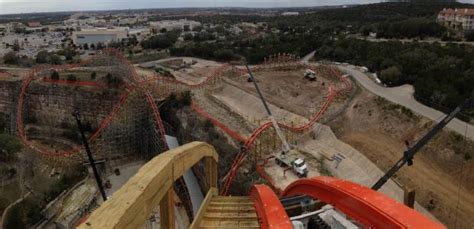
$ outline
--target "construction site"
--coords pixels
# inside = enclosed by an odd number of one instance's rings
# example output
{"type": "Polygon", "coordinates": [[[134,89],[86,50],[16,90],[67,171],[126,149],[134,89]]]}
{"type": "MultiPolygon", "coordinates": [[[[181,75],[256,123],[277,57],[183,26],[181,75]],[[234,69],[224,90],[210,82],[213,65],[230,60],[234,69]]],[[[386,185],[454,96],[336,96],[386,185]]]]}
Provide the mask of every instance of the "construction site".
{"type": "MultiPolygon", "coordinates": [[[[26,166],[20,168],[17,176],[4,181],[0,192],[5,196],[8,183],[19,183],[16,198],[23,199],[41,196],[61,177],[72,177],[77,180],[46,201],[41,210],[41,220],[33,226],[40,228],[331,228],[474,228],[474,174],[467,172],[474,167],[473,161],[464,159],[474,151],[474,141],[449,130],[442,130],[428,142],[415,157],[405,157],[407,165],[376,189],[373,185],[420,139],[434,128],[437,123],[369,92],[361,86],[343,69],[332,63],[302,59],[290,54],[276,54],[268,57],[259,65],[247,66],[242,63],[223,63],[195,58],[178,57],[132,65],[115,49],[105,49],[100,53],[78,64],[53,66],[41,65],[21,74],[12,73],[0,78],[0,117],[8,121],[10,132],[17,133],[24,147],[18,163],[26,166]],[[90,148],[94,162],[88,160],[86,148],[90,148]],[[78,122],[82,123],[84,139],[78,131],[78,122]],[[96,168],[100,178],[97,186],[96,168]],[[88,147],[82,147],[86,138],[88,147]]],[[[3,210],[2,224],[5,228],[5,219],[14,204],[3,210]]]]}

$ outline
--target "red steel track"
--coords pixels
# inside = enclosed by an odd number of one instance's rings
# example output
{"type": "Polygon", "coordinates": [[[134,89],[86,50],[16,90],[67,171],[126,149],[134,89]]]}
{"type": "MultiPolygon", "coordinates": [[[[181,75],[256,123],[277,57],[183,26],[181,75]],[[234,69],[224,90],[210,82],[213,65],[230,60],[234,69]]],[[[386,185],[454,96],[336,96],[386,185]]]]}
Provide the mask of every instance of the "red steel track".
{"type": "MultiPolygon", "coordinates": [[[[332,103],[336,96],[349,91],[352,89],[352,85],[349,79],[341,72],[338,69],[330,67],[325,67],[321,69],[310,66],[305,67],[310,68],[316,72],[320,72],[322,70],[331,75],[337,76],[339,80],[343,82],[344,86],[337,91],[333,85],[329,85],[328,93],[327,97],[325,101],[322,105],[320,110],[313,115],[307,123],[301,126],[297,127],[292,127],[284,123],[278,123],[285,129],[295,132],[302,132],[311,128],[324,114],[332,103]]],[[[228,173],[224,178],[224,182],[223,186],[221,190],[221,195],[227,195],[231,186],[236,173],[247,156],[249,151],[253,146],[255,142],[262,133],[266,130],[272,127],[272,123],[268,121],[256,129],[252,134],[245,142],[242,150],[236,157],[228,173]]],[[[274,188],[276,187],[271,179],[265,173],[263,168],[259,167],[260,165],[257,164],[257,171],[262,178],[266,178],[269,183],[274,188]]]]}
{"type": "Polygon", "coordinates": [[[300,179],[290,184],[282,193],[282,197],[288,197],[300,195],[306,195],[330,205],[342,212],[352,219],[361,224],[363,228],[445,228],[443,225],[428,218],[416,211],[396,201],[381,193],[364,186],[351,182],[331,177],[314,177],[312,178],[300,179]]]}
{"type": "MultiPolygon", "coordinates": [[[[45,70],[53,69],[57,71],[64,71],[68,69],[80,67],[94,62],[95,59],[101,56],[106,56],[113,57],[121,63],[121,66],[125,66],[130,77],[129,81],[123,89],[118,101],[113,108],[104,119],[102,119],[96,131],[89,136],[89,141],[92,142],[100,135],[103,130],[107,128],[119,112],[131,93],[137,90],[145,95],[148,105],[152,110],[155,124],[160,133],[162,143],[164,150],[168,149],[165,140],[165,131],[163,123],[151,89],[154,86],[159,86],[161,96],[167,96],[172,93],[192,89],[200,89],[218,82],[224,77],[223,73],[228,70],[234,70],[244,73],[245,71],[228,64],[222,65],[216,69],[203,81],[197,84],[190,84],[168,77],[157,75],[149,79],[141,79],[138,75],[135,69],[121,53],[113,49],[105,49],[99,55],[84,61],[78,64],[72,64],[53,66],[38,66],[32,69],[28,75],[23,81],[18,100],[16,116],[16,123],[20,139],[28,147],[46,156],[57,157],[69,157],[80,151],[81,147],[75,146],[71,151],[51,151],[38,148],[28,140],[24,130],[23,113],[26,92],[31,83],[39,73],[45,70]]],[[[214,124],[223,130],[233,138],[244,143],[241,151],[236,157],[229,171],[225,177],[222,189],[221,194],[227,194],[235,176],[237,171],[256,141],[264,131],[272,127],[271,122],[266,122],[252,132],[250,137],[246,139],[239,135],[237,131],[232,130],[211,116],[193,103],[193,109],[208,119],[214,124]]],[[[310,68],[317,72],[323,73],[336,76],[345,86],[337,90],[333,84],[328,87],[328,94],[319,111],[314,114],[305,125],[297,127],[292,127],[284,123],[278,123],[285,129],[291,131],[300,133],[309,129],[323,116],[336,96],[351,90],[352,86],[350,81],[337,69],[329,66],[317,67],[301,64],[302,67],[310,68]]],[[[103,87],[108,86],[91,82],[73,82],[61,80],[55,81],[45,78],[44,82],[72,85],[103,87]]],[[[263,70],[270,65],[253,66],[254,71],[263,70]]],[[[279,66],[285,63],[278,62],[279,66]]]]}

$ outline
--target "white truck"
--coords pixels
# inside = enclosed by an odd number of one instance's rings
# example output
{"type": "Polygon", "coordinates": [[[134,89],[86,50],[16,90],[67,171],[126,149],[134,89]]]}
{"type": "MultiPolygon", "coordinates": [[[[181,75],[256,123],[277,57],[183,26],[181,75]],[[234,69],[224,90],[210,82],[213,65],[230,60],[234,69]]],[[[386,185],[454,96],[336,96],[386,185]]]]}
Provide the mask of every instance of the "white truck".
{"type": "MultiPolygon", "coordinates": [[[[276,156],[275,160],[276,164],[282,167],[287,168],[291,168],[296,174],[299,178],[303,177],[307,177],[308,173],[308,168],[306,164],[304,159],[300,158],[298,158],[285,154],[280,154],[276,156]]],[[[291,154],[291,151],[295,151],[293,150],[292,149],[289,154],[291,154]]]]}
{"type": "Polygon", "coordinates": [[[315,81],[316,79],[316,74],[313,70],[309,69],[307,69],[304,74],[304,78],[311,81],[315,81]]]}

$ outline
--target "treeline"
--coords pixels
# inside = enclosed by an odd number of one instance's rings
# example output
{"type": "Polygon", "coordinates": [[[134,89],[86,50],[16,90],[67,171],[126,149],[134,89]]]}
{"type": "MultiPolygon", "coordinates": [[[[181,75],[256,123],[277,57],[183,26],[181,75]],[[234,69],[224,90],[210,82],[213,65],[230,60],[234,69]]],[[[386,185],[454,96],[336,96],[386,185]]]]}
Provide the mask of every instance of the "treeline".
{"type": "Polygon", "coordinates": [[[436,23],[436,19],[439,12],[444,8],[451,8],[472,7],[472,5],[463,4],[449,1],[421,1],[416,1],[397,3],[383,3],[363,5],[352,7],[322,10],[312,13],[308,13],[295,17],[277,17],[267,21],[272,26],[284,30],[302,26],[307,28],[309,24],[314,27],[327,28],[337,33],[360,33],[367,36],[371,32],[377,33],[377,36],[383,38],[414,38],[435,37],[447,39],[447,35],[446,28],[436,23]]]}
{"type": "MultiPolygon", "coordinates": [[[[370,71],[377,72],[381,80],[389,86],[396,86],[404,84],[412,84],[415,89],[415,96],[417,100],[430,106],[443,110],[451,109],[459,105],[465,98],[474,97],[474,47],[469,45],[447,44],[445,47],[438,43],[431,44],[414,42],[402,44],[401,42],[371,42],[354,39],[341,39],[324,45],[317,49],[317,57],[342,62],[347,62],[368,67],[370,71]]],[[[474,115],[471,109],[471,116],[474,115]]]]}
{"type": "Polygon", "coordinates": [[[245,35],[228,38],[224,40],[220,40],[213,42],[191,42],[179,47],[170,48],[170,54],[174,56],[193,56],[221,61],[225,61],[245,58],[248,63],[253,64],[262,62],[264,58],[276,53],[290,53],[298,56],[302,56],[310,52],[315,49],[328,38],[317,33],[312,34],[296,33],[289,33],[287,34],[270,34],[253,39],[248,39],[245,35]]]}

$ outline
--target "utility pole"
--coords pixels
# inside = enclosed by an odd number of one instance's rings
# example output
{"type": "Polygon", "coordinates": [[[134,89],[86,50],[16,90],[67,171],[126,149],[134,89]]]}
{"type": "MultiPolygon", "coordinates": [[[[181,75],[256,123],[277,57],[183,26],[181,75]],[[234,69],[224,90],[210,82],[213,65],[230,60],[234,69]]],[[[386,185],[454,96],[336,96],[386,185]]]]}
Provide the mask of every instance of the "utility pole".
{"type": "Polygon", "coordinates": [[[77,122],[78,127],[81,134],[81,136],[86,152],[94,174],[99,190],[104,201],[108,200],[99,174],[89,146],[87,139],[85,136],[83,127],[81,122],[80,115],[79,111],[76,110],[72,115],[74,116],[77,122]]]}

